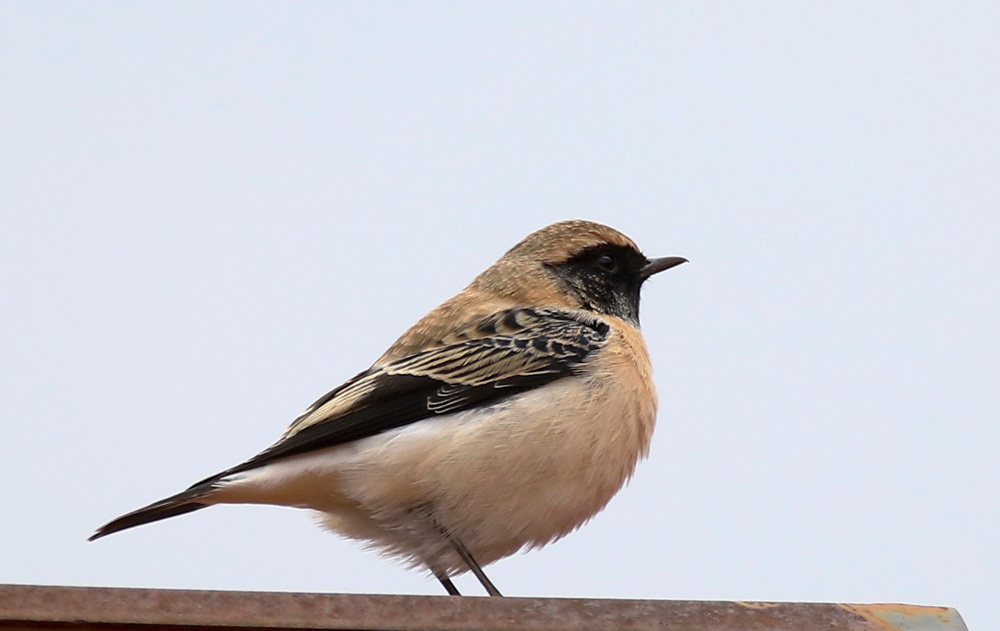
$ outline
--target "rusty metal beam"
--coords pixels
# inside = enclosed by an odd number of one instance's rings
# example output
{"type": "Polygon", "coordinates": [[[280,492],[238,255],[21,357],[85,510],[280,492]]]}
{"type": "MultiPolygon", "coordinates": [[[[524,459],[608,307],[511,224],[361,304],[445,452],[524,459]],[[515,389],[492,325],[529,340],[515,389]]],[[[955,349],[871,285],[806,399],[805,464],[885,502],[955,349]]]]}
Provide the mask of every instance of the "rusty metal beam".
{"type": "Polygon", "coordinates": [[[257,629],[387,631],[622,631],[822,631],[968,631],[957,611],[949,608],[889,604],[865,605],[683,601],[553,599],[545,598],[468,598],[424,596],[236,592],[13,585],[0,585],[0,631],[184,631],[178,627],[249,631],[257,629]]]}

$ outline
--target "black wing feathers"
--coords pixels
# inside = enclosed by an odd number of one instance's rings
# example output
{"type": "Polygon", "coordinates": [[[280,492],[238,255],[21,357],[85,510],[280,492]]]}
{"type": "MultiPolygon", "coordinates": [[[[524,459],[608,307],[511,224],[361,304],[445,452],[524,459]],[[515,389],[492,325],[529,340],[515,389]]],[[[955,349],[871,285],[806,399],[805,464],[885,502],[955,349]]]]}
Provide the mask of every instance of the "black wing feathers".
{"type": "Polygon", "coordinates": [[[185,491],[122,516],[96,530],[91,540],[129,528],[204,508],[211,504],[201,501],[225,477],[282,459],[368,437],[429,417],[494,403],[570,375],[605,341],[611,328],[603,321],[582,313],[547,309],[511,309],[494,314],[463,333],[464,341],[434,348],[367,370],[318,400],[290,428],[285,438],[255,457],[231,469],[196,483],[185,491]]]}
{"type": "Polygon", "coordinates": [[[424,351],[363,373],[319,400],[309,410],[315,410],[333,399],[350,384],[362,378],[374,378],[370,392],[344,413],[312,422],[253,458],[225,472],[222,476],[244,471],[281,459],[365,438],[439,414],[455,412],[490,403],[536,388],[572,374],[586,358],[604,342],[610,329],[603,321],[577,313],[545,309],[511,309],[494,315],[480,323],[479,330],[492,335],[424,351]]]}

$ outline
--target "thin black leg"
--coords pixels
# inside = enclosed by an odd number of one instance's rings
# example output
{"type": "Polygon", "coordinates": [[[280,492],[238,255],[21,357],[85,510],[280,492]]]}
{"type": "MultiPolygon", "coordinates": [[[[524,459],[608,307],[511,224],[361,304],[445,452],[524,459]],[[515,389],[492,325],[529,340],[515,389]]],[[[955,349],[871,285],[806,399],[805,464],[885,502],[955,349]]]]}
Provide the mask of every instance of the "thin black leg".
{"type": "Polygon", "coordinates": [[[435,569],[431,570],[450,596],[461,596],[461,594],[450,579],[448,575],[435,569]]]}
{"type": "Polygon", "coordinates": [[[451,535],[446,535],[449,540],[463,560],[479,581],[491,597],[502,597],[502,595],[489,579],[479,565],[461,542],[455,537],[451,535]]]}

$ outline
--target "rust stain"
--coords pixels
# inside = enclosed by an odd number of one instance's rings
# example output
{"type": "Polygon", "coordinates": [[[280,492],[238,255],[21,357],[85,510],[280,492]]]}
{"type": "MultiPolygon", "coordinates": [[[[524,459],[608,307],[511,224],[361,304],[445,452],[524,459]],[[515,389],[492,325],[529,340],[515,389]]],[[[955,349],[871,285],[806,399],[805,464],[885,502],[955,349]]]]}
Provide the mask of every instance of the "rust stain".
{"type": "Polygon", "coordinates": [[[937,628],[952,629],[956,631],[968,631],[961,617],[956,610],[947,607],[919,606],[900,604],[842,604],[841,608],[858,615],[875,624],[879,625],[876,629],[888,631],[905,631],[937,628]]]}

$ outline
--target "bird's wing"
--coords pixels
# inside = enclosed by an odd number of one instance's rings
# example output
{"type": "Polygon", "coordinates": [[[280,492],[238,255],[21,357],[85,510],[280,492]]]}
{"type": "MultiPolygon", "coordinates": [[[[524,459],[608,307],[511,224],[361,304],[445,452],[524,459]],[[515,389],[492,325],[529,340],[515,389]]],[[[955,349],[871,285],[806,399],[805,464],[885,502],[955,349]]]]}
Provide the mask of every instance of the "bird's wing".
{"type": "Polygon", "coordinates": [[[536,388],[574,373],[588,356],[604,344],[611,329],[603,320],[582,313],[552,309],[519,308],[502,311],[478,323],[469,334],[481,336],[419,352],[373,368],[360,374],[320,399],[296,420],[277,443],[251,459],[223,473],[219,477],[251,469],[285,458],[353,441],[438,415],[466,410],[536,388]]]}

